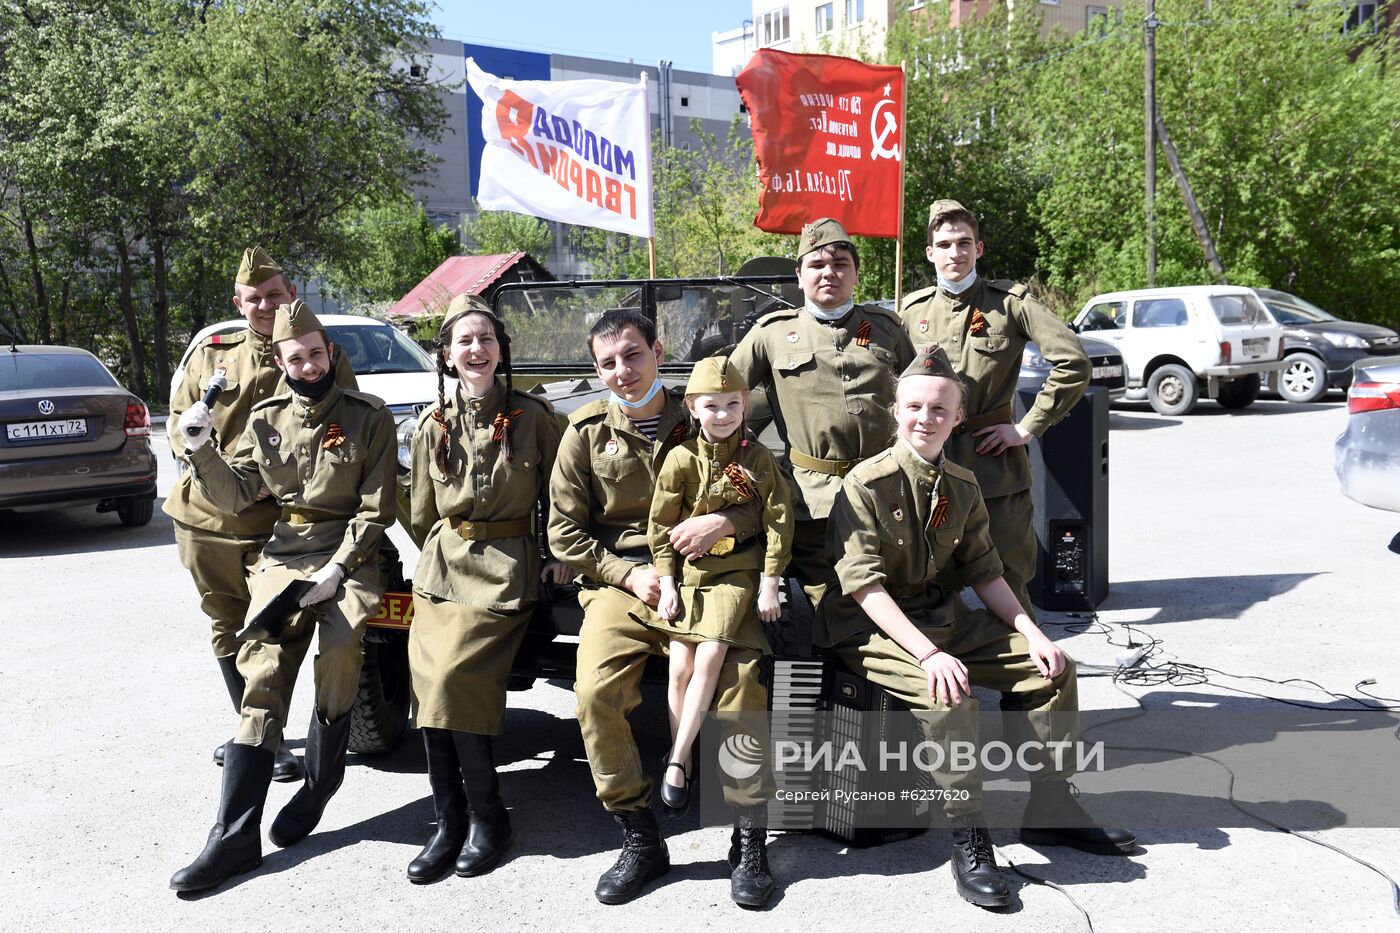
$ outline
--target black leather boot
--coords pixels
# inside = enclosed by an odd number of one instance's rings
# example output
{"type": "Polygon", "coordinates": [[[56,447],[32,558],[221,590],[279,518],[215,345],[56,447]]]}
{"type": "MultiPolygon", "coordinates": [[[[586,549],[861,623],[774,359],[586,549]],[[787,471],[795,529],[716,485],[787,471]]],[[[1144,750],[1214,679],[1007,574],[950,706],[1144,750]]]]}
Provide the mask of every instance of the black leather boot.
{"type": "Polygon", "coordinates": [[[462,732],[452,732],[470,811],[470,824],[466,841],[455,863],[454,870],[458,876],[469,877],[487,873],[499,863],[512,833],[509,815],[499,796],[499,781],[494,765],[491,736],[462,732]]]}
{"type": "Polygon", "coordinates": [[[313,711],[306,746],[306,776],[304,784],[278,814],[271,827],[269,837],[278,847],[286,847],[301,841],[315,829],[329,800],[339,788],[344,776],[351,715],[348,711],[331,723],[323,723],[319,711],[313,711]]]}
{"type": "Polygon", "coordinates": [[[273,765],[273,753],[254,746],[231,744],[226,751],[221,798],[215,825],[211,829],[204,849],[192,863],[173,874],[170,883],[171,889],[184,892],[205,890],[217,886],[229,878],[255,869],[262,863],[260,825],[273,765]]]}
{"type": "Polygon", "coordinates": [[[977,906],[992,908],[1010,905],[1010,891],[997,865],[988,830],[982,823],[981,813],[960,819],[954,827],[952,835],[952,851],[951,864],[957,892],[962,898],[977,906]]]}
{"type": "Polygon", "coordinates": [[[469,822],[467,797],[464,791],[456,750],[451,734],[446,730],[426,727],[422,730],[425,745],[429,778],[437,821],[437,831],[407,869],[408,880],[416,884],[431,883],[450,873],[467,837],[469,822]]]}
{"type": "MultiPolygon", "coordinates": [[[[228,692],[236,715],[241,715],[242,699],[245,687],[245,680],[237,669],[236,654],[217,659],[228,692]]],[[[302,778],[301,763],[284,741],[280,742],[275,754],[272,780],[280,782],[290,782],[302,778]]],[[[223,767],[225,750],[229,742],[216,748],[213,755],[214,764],[223,767]]]]}
{"type": "Polygon", "coordinates": [[[649,809],[613,813],[614,819],[622,827],[624,834],[623,848],[615,864],[601,876],[595,889],[595,897],[604,904],[623,904],[637,897],[648,882],[665,874],[670,868],[669,853],[654,816],[649,809]]]}
{"type": "Polygon", "coordinates": [[[1136,849],[1136,837],[1130,830],[1098,826],[1076,800],[1067,781],[1032,781],[1030,797],[1023,818],[1020,836],[1022,842],[1028,845],[1070,846],[1089,853],[1108,855],[1124,855],[1136,849]]]}
{"type": "MultiPolygon", "coordinates": [[[[241,706],[245,683],[244,679],[236,667],[236,654],[216,659],[236,715],[241,715],[241,706]]],[[[213,754],[213,760],[216,765],[223,767],[226,748],[228,743],[216,747],[213,754]]]]}
{"type": "Polygon", "coordinates": [[[731,868],[731,898],[739,907],[758,908],[764,906],[772,896],[774,884],[766,853],[766,806],[760,805],[755,807],[736,809],[735,827],[732,832],[729,863],[731,868]]]}

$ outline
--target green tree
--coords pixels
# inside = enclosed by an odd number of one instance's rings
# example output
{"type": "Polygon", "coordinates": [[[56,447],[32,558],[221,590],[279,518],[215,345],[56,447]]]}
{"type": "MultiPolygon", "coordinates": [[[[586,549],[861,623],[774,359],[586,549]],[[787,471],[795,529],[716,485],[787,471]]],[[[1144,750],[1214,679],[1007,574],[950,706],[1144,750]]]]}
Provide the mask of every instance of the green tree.
{"type": "MultiPolygon", "coordinates": [[[[1331,4],[1298,5],[1277,0],[1158,0],[1158,105],[1231,282],[1290,289],[1350,317],[1395,322],[1392,296],[1400,282],[1400,206],[1389,190],[1400,171],[1400,78],[1385,60],[1395,54],[1394,36],[1342,31],[1346,11],[1331,4]]],[[[1052,283],[1080,299],[1101,290],[1145,284],[1142,7],[1134,2],[1123,10],[1123,24],[1102,36],[1081,36],[1069,53],[1044,63],[1031,110],[1038,122],[1033,167],[1045,179],[1037,198],[1042,263],[1052,283]]],[[[1165,160],[1159,158],[1155,212],[1160,285],[1210,281],[1203,254],[1165,160]]]]}
{"type": "Polygon", "coordinates": [[[466,240],[474,246],[474,253],[481,255],[506,254],[523,250],[542,263],[546,262],[554,239],[548,224],[538,218],[507,211],[479,211],[462,226],[466,240]]]}
{"type": "Polygon", "coordinates": [[[397,301],[449,257],[461,253],[456,231],[445,225],[433,226],[423,207],[405,194],[389,203],[365,209],[349,223],[346,236],[353,245],[346,259],[322,270],[330,295],[362,309],[397,301]]]}

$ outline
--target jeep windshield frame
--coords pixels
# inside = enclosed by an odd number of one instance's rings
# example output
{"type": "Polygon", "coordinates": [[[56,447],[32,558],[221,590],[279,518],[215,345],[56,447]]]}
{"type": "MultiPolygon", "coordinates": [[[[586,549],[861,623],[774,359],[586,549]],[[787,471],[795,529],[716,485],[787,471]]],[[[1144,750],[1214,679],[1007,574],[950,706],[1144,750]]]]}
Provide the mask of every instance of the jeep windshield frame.
{"type": "Polygon", "coordinates": [[[507,283],[494,292],[490,305],[511,336],[512,372],[518,376],[592,377],[596,375],[586,342],[589,329],[603,312],[616,308],[636,309],[656,324],[665,355],[659,370],[663,376],[687,376],[697,360],[732,349],[760,316],[778,308],[801,307],[801,294],[796,275],[757,275],[652,279],[613,279],[507,283]]]}

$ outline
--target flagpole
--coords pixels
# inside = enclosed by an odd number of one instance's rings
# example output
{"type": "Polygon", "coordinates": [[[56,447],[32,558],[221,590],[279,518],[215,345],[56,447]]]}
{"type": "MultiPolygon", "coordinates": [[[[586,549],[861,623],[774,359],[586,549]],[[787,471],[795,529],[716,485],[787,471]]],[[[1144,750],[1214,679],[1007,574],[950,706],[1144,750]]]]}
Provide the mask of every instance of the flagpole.
{"type": "MultiPolygon", "coordinates": [[[[651,231],[648,241],[649,278],[653,279],[657,278],[657,266],[655,241],[654,180],[654,169],[653,165],[654,153],[651,148],[650,95],[647,71],[641,71],[641,79],[644,90],[644,97],[647,102],[645,137],[648,153],[647,163],[649,200],[648,211],[650,216],[648,226],[651,231]]],[[[658,100],[658,120],[666,119],[665,109],[658,100]]]]}
{"type": "Polygon", "coordinates": [[[907,159],[906,132],[905,134],[908,87],[905,60],[900,63],[902,85],[901,90],[901,110],[899,128],[899,144],[900,150],[897,219],[895,286],[895,311],[899,313],[902,300],[903,225],[905,206],[905,166],[907,159]]]}

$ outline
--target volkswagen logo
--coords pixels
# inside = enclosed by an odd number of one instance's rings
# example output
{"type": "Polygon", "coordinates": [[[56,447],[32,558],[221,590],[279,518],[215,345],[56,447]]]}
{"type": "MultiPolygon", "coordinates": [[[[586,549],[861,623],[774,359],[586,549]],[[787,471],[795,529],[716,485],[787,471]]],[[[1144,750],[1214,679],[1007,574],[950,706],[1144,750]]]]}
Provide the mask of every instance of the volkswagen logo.
{"type": "Polygon", "coordinates": [[[53,413],[55,407],[52,401],[47,399],[38,401],[37,405],[38,409],[41,414],[48,415],[53,413]]]}

